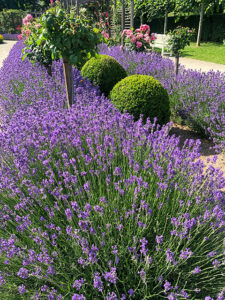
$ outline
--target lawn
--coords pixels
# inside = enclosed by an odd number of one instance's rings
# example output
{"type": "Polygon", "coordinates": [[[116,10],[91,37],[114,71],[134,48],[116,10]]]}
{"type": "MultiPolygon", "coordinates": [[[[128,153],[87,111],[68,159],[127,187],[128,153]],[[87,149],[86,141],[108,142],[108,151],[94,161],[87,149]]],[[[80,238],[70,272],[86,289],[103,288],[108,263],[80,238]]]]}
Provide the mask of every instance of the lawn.
{"type": "Polygon", "coordinates": [[[201,47],[196,47],[196,43],[192,42],[189,46],[185,47],[185,49],[180,56],[184,57],[206,61],[212,62],[220,64],[225,64],[225,47],[223,44],[219,43],[211,42],[207,42],[201,43],[201,47]]]}

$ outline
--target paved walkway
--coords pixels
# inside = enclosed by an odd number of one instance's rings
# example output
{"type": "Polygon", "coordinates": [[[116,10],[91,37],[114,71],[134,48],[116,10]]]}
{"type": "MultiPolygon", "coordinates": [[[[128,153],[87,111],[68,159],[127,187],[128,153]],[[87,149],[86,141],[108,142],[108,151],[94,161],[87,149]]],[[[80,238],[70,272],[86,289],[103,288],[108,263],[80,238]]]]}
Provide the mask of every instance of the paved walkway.
{"type": "Polygon", "coordinates": [[[6,40],[3,44],[0,44],[0,69],[2,66],[3,62],[7,57],[10,51],[13,46],[14,44],[15,46],[16,41],[11,41],[6,40]]]}
{"type": "MultiPolygon", "coordinates": [[[[191,69],[200,71],[205,72],[207,72],[211,70],[225,72],[225,65],[221,64],[218,64],[210,62],[202,61],[194,59],[183,57],[182,56],[179,60],[180,65],[182,65],[187,69],[191,69]]],[[[174,57],[167,57],[170,59],[174,61],[175,60],[174,57]]]]}

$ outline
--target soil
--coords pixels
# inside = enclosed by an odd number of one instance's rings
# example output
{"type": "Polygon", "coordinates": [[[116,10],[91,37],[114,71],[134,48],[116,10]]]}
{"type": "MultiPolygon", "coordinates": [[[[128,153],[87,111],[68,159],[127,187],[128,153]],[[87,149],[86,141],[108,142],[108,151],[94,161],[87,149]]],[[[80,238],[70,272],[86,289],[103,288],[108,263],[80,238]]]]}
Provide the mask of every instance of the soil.
{"type": "MultiPolygon", "coordinates": [[[[217,160],[215,164],[213,164],[214,168],[220,168],[223,172],[224,178],[225,176],[225,155],[224,153],[218,154],[212,149],[213,147],[213,143],[205,138],[202,138],[202,136],[195,132],[187,126],[179,125],[174,123],[173,127],[170,132],[171,136],[173,134],[178,137],[180,137],[180,145],[178,146],[182,147],[186,139],[200,140],[201,142],[201,152],[200,150],[201,155],[200,159],[202,159],[205,165],[206,168],[207,166],[208,165],[213,163],[211,161],[207,161],[208,159],[212,160],[215,155],[217,156],[217,160]]],[[[225,188],[223,190],[225,193],[225,188]]]]}

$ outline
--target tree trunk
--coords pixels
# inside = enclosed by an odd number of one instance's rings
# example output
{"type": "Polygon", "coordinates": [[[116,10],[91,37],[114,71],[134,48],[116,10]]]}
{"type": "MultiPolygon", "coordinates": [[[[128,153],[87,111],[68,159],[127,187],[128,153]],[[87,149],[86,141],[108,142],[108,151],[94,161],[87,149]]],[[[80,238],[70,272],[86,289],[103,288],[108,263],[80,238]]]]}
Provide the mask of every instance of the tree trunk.
{"type": "Polygon", "coordinates": [[[165,12],[164,25],[164,34],[167,34],[168,20],[168,11],[166,8],[165,12]]]}
{"type": "Polygon", "coordinates": [[[179,63],[179,53],[176,53],[175,56],[175,75],[178,75],[179,63]]]}
{"type": "Polygon", "coordinates": [[[109,37],[110,39],[112,35],[111,32],[111,22],[112,24],[111,19],[110,5],[109,0],[107,1],[107,5],[108,19],[108,31],[109,37]]]}
{"type": "Polygon", "coordinates": [[[52,67],[53,66],[49,65],[47,66],[46,67],[46,68],[48,75],[52,77],[52,67]]]}
{"type": "Polygon", "coordinates": [[[197,38],[197,42],[196,45],[197,47],[200,46],[201,35],[202,31],[203,22],[204,10],[204,4],[203,0],[202,0],[201,5],[200,18],[199,22],[199,26],[197,38]]]}
{"type": "Polygon", "coordinates": [[[67,60],[63,60],[63,65],[64,75],[66,91],[67,99],[67,103],[68,109],[72,106],[73,102],[73,74],[72,65],[68,63],[68,61],[67,60]]]}

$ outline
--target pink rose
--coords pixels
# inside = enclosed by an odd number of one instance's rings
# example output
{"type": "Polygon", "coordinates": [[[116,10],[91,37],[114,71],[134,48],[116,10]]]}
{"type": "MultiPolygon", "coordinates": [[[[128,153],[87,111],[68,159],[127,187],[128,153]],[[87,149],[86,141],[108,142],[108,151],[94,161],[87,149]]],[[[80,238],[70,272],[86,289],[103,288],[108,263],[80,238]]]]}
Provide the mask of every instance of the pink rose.
{"type": "Polygon", "coordinates": [[[23,36],[22,38],[22,34],[21,34],[17,36],[18,40],[22,40],[23,36]]]}
{"type": "Polygon", "coordinates": [[[33,20],[33,16],[30,14],[28,14],[25,19],[27,19],[27,21],[32,21],[33,20]]]}
{"type": "Polygon", "coordinates": [[[151,41],[153,41],[157,39],[156,35],[154,34],[156,33],[152,33],[151,36],[151,41]]]}
{"type": "Polygon", "coordinates": [[[127,29],[126,34],[130,36],[130,35],[134,35],[133,34],[132,30],[128,30],[127,29]]]}
{"type": "Polygon", "coordinates": [[[136,29],[135,32],[140,32],[141,30],[140,29],[136,29]]]}
{"type": "Polygon", "coordinates": [[[135,43],[137,39],[135,38],[137,37],[133,37],[131,40],[132,43],[135,43]]]}
{"type": "Polygon", "coordinates": [[[25,29],[25,34],[28,36],[29,35],[31,31],[28,29],[26,31],[25,29]]]}
{"type": "Polygon", "coordinates": [[[137,48],[141,48],[142,44],[141,42],[137,42],[137,44],[136,42],[137,48]]]}
{"type": "Polygon", "coordinates": [[[140,28],[141,31],[146,32],[149,34],[150,32],[150,27],[149,26],[145,24],[146,25],[141,25],[140,28]]]}
{"type": "Polygon", "coordinates": [[[55,0],[50,0],[50,3],[53,4],[53,1],[55,0]]]}
{"type": "Polygon", "coordinates": [[[35,27],[37,29],[39,29],[41,26],[40,22],[39,24],[36,24],[35,27]]]}
{"type": "Polygon", "coordinates": [[[150,43],[150,37],[148,36],[143,39],[147,42],[145,43],[150,43]]]}
{"type": "Polygon", "coordinates": [[[123,45],[121,45],[120,48],[121,52],[123,49],[123,45]]]}
{"type": "Polygon", "coordinates": [[[137,39],[141,39],[145,36],[141,33],[138,33],[136,36],[137,39]]]}
{"type": "Polygon", "coordinates": [[[23,24],[26,25],[28,21],[25,17],[23,20],[23,24]]]}

